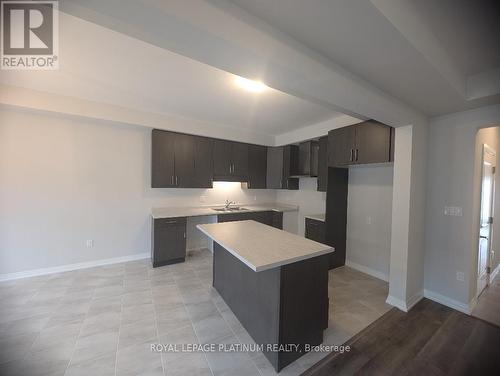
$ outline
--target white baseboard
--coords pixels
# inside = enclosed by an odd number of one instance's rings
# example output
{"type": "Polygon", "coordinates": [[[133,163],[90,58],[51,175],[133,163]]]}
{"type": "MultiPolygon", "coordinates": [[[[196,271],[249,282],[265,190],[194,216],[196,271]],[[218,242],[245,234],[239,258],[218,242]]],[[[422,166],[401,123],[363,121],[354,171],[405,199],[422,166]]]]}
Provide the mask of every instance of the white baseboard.
{"type": "Polygon", "coordinates": [[[409,311],[407,309],[406,302],[391,295],[389,295],[386,300],[386,303],[399,309],[405,312],[409,311]]]}
{"type": "Polygon", "coordinates": [[[381,272],[365,266],[354,262],[349,260],[346,260],[345,264],[350,267],[361,272],[382,280],[388,282],[390,277],[386,274],[381,272]]]}
{"type": "Polygon", "coordinates": [[[424,297],[423,291],[420,291],[405,301],[401,299],[399,299],[391,295],[390,294],[387,298],[386,303],[395,307],[403,311],[403,312],[407,312],[424,297]]]}
{"type": "Polygon", "coordinates": [[[148,253],[142,253],[121,257],[112,258],[93,261],[78,263],[46,268],[37,269],[26,271],[12,273],[0,274],[0,281],[6,281],[24,278],[44,275],[63,272],[100,266],[126,262],[149,258],[151,253],[147,252],[148,253]]]}
{"type": "Polygon", "coordinates": [[[407,312],[421,300],[424,298],[424,291],[422,290],[420,291],[408,299],[407,300],[406,304],[407,308],[407,312]]]}
{"type": "Polygon", "coordinates": [[[428,290],[424,290],[424,297],[425,297],[436,302],[444,305],[468,315],[472,312],[473,304],[474,306],[474,301],[472,301],[468,304],[463,303],[433,291],[428,290]]]}

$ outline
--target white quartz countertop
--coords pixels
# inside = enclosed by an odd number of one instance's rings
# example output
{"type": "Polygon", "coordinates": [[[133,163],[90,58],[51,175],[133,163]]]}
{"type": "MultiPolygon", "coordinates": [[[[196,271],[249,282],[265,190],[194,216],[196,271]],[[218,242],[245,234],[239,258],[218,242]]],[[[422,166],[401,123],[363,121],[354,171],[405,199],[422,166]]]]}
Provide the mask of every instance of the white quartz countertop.
{"type": "Polygon", "coordinates": [[[259,272],[303,260],[326,254],[335,250],[331,247],[273,227],[250,220],[245,221],[241,221],[196,225],[200,230],[213,240],[219,244],[253,270],[259,272]]]}
{"type": "Polygon", "coordinates": [[[311,219],[324,222],[325,220],[325,213],[321,213],[323,214],[309,214],[303,217],[311,219]]]}
{"type": "Polygon", "coordinates": [[[222,215],[236,213],[256,212],[263,211],[276,211],[281,212],[298,211],[298,207],[293,205],[279,204],[266,204],[252,205],[238,204],[237,206],[239,206],[249,210],[226,212],[217,211],[212,208],[223,207],[219,205],[196,207],[166,207],[152,208],[151,214],[154,219],[184,217],[204,216],[211,215],[222,215]]]}

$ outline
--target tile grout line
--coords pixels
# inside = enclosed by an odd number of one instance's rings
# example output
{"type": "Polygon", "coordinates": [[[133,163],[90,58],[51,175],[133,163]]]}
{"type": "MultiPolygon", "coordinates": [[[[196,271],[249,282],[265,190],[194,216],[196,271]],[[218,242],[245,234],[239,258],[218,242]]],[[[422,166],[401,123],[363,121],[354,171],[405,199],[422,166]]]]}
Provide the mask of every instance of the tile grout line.
{"type": "MultiPolygon", "coordinates": [[[[155,319],[155,323],[157,339],[158,343],[160,343],[160,336],[159,331],[157,311],[155,301],[153,294],[151,282],[151,277],[148,273],[149,281],[149,288],[151,293],[155,319]]],[[[163,361],[163,357],[161,353],[160,354],[160,360],[162,368],[163,374],[167,375],[166,369],[163,361]]]]}
{"type": "Polygon", "coordinates": [[[120,298],[121,302],[120,307],[120,323],[118,329],[118,337],[116,347],[115,357],[114,374],[116,376],[117,372],[117,367],[118,351],[119,347],[120,335],[122,325],[123,307],[123,294],[120,298]]]}
{"type": "MultiPolygon", "coordinates": [[[[226,324],[229,328],[235,337],[241,342],[242,342],[241,338],[237,335],[233,328],[231,327],[222,313],[222,312],[216,303],[214,301],[214,304],[217,310],[226,324]]],[[[260,369],[255,362],[254,359],[247,354],[252,362],[252,363],[257,370],[259,374],[259,375],[263,376],[263,375],[260,369]]]]}
{"type": "MultiPolygon", "coordinates": [[[[90,310],[91,304],[89,304],[87,311],[80,327],[78,335],[76,339],[70,360],[69,360],[64,373],[65,376],[69,368],[74,355],[76,351],[76,346],[81,334],[83,326],[83,324],[87,318],[90,310]]],[[[93,289],[92,298],[89,300],[92,302],[94,300],[96,289],[95,285],[93,289]]]]}
{"type": "MultiPolygon", "coordinates": [[[[184,298],[183,294],[181,292],[181,297],[183,305],[185,310],[188,315],[189,321],[195,335],[198,342],[198,343],[202,343],[201,342],[194,326],[194,324],[189,314],[184,298]]],[[[203,352],[203,355],[211,373],[214,376],[214,373],[210,364],[208,360],[207,356],[205,352],[203,352]]],[[[196,272],[193,268],[193,271],[196,277],[200,283],[201,285],[201,281],[200,279],[196,273],[196,272]]],[[[180,291],[179,287],[176,280],[175,275],[174,277],[174,281],[178,290],[180,291]]]]}

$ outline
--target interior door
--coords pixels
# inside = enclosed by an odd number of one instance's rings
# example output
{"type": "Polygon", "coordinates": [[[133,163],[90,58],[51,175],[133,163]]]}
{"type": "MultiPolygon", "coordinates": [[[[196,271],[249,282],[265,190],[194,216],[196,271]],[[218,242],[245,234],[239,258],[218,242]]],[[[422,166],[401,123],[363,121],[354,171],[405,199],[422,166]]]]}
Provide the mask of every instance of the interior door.
{"type": "Polygon", "coordinates": [[[479,295],[489,283],[489,277],[490,255],[492,236],[493,210],[493,205],[495,189],[494,183],[496,152],[486,145],[483,145],[481,192],[480,221],[479,236],[478,259],[477,295],[479,295]]]}

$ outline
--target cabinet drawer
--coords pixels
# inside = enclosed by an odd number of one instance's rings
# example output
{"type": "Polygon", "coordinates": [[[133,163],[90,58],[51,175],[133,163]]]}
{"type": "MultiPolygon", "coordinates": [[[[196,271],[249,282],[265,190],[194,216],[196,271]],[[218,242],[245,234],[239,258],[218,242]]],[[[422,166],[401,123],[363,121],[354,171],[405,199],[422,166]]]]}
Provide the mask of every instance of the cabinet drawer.
{"type": "Polygon", "coordinates": [[[169,226],[178,224],[179,225],[185,225],[187,221],[185,217],[178,217],[176,218],[169,218],[155,219],[154,222],[154,226],[158,228],[168,227],[169,226]]]}

